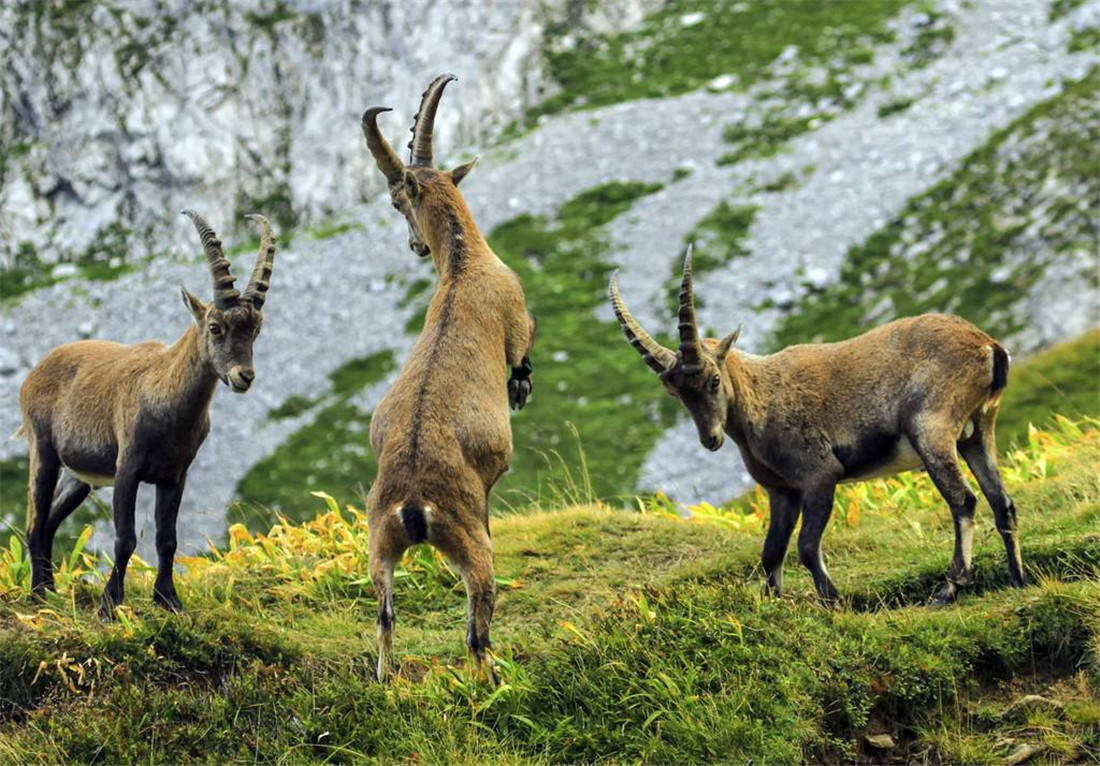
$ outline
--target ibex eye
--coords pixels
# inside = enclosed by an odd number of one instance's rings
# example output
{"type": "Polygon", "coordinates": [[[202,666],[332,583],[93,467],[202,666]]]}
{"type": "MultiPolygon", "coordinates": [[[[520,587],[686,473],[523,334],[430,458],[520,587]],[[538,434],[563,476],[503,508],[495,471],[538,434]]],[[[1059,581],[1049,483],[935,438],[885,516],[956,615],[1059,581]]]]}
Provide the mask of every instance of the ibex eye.
{"type": "Polygon", "coordinates": [[[221,334],[222,328],[217,324],[209,324],[209,330],[210,334],[216,336],[221,334]]]}
{"type": "Polygon", "coordinates": [[[710,389],[713,391],[717,391],[719,387],[720,383],[720,377],[713,377],[710,382],[710,389]]]}

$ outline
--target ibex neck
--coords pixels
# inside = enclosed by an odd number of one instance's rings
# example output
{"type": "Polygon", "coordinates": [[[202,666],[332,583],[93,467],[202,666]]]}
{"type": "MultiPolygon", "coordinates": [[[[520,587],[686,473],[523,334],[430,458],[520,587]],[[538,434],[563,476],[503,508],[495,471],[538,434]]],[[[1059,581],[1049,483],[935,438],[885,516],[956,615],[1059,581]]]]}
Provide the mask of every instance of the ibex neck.
{"type": "Polygon", "coordinates": [[[218,382],[218,377],[213,367],[203,358],[199,345],[201,341],[199,329],[193,323],[178,341],[166,350],[167,362],[164,368],[165,376],[161,382],[163,396],[165,401],[179,407],[181,414],[189,416],[197,416],[207,410],[218,382]]]}
{"type": "Polygon", "coordinates": [[[753,420],[760,403],[758,394],[759,388],[756,384],[756,376],[751,360],[744,357],[735,350],[731,350],[726,358],[726,364],[730,379],[732,390],[728,405],[727,424],[742,433],[753,420]]]}
{"type": "Polygon", "coordinates": [[[485,240],[473,219],[465,209],[458,209],[447,207],[440,213],[429,246],[438,272],[441,277],[454,277],[459,276],[473,258],[483,257],[485,253],[491,253],[485,240]]]}

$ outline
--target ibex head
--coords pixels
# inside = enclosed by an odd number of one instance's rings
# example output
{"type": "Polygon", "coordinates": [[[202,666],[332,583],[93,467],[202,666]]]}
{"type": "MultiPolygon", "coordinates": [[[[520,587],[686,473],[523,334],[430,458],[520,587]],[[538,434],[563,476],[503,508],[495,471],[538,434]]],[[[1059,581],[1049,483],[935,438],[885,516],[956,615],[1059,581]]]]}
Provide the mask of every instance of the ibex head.
{"type": "Polygon", "coordinates": [[[377,115],[392,110],[388,107],[371,107],[363,114],[362,125],[367,147],[387,181],[393,207],[403,214],[409,224],[409,248],[421,258],[431,253],[422,219],[426,200],[435,194],[445,194],[459,184],[477,162],[477,158],[450,171],[441,171],[434,168],[432,140],[434,121],[439,101],[447,84],[457,78],[453,75],[443,74],[434,79],[422,96],[420,107],[415,117],[411,132],[409,166],[403,163],[380,132],[377,123],[377,115]]]}
{"type": "Polygon", "coordinates": [[[273,233],[268,220],[258,214],[247,215],[260,227],[261,239],[257,260],[251,278],[243,295],[234,288],[234,279],[222,249],[222,244],[206,220],[193,211],[185,210],[181,213],[191,218],[200,236],[213,279],[214,301],[208,305],[181,286],[184,303],[190,310],[198,326],[200,353],[203,359],[234,392],[243,393],[249,389],[255,377],[252,356],[253,345],[262,325],[262,309],[269,286],[275,250],[273,233]]]}
{"type": "Polygon", "coordinates": [[[627,339],[659,376],[666,389],[683,403],[690,413],[696,425],[701,443],[709,450],[715,451],[723,445],[729,401],[732,389],[726,358],[732,345],[739,335],[740,327],[720,341],[700,340],[695,315],[692,281],[692,248],[689,244],[685,256],[679,302],[679,350],[675,352],[655,341],[633,317],[623,302],[617,283],[617,271],[610,279],[609,290],[612,307],[627,339]]]}

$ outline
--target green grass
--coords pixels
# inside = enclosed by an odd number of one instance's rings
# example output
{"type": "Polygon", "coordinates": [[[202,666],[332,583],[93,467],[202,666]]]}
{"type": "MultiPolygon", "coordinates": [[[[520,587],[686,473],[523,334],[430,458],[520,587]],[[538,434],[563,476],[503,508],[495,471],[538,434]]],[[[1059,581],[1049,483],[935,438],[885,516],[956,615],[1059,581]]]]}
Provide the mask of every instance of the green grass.
{"type": "Polygon", "coordinates": [[[850,0],[844,3],[825,3],[814,0],[771,0],[749,3],[721,0],[704,6],[691,0],[673,0],[646,18],[638,30],[612,37],[584,36],[567,50],[561,44],[561,36],[576,31],[567,27],[549,29],[546,57],[550,76],[561,86],[561,91],[529,112],[528,120],[573,107],[594,107],[633,99],[670,96],[699,88],[718,75],[737,74],[739,87],[746,88],[766,75],[769,66],[788,45],[798,46],[800,60],[805,66],[830,65],[838,56],[848,65],[867,61],[868,45],[890,39],[883,23],[907,3],[903,0],[850,0]],[[707,13],[704,22],[684,27],[680,17],[699,10],[707,13]]]}
{"type": "Polygon", "coordinates": [[[1100,331],[1095,329],[1077,338],[1057,345],[1012,365],[997,422],[998,443],[1003,449],[1013,442],[1019,442],[1026,438],[1029,423],[1039,426],[1046,425],[1054,412],[1075,418],[1085,416],[1100,417],[1100,331]]]}
{"type": "Polygon", "coordinates": [[[323,405],[310,422],[292,434],[270,454],[252,466],[239,482],[236,492],[239,499],[227,512],[228,523],[242,522],[254,529],[270,527],[278,513],[296,521],[312,517],[308,492],[323,488],[334,493],[345,502],[360,502],[363,491],[373,479],[378,466],[368,444],[370,416],[348,400],[369,384],[379,381],[397,365],[392,350],[385,350],[352,360],[329,374],[331,392],[314,401],[294,395],[268,415],[273,418],[288,417],[302,413],[315,406],[323,405]]]}
{"type": "Polygon", "coordinates": [[[760,127],[751,128],[739,123],[727,127],[724,132],[724,139],[737,147],[732,151],[722,155],[717,161],[718,165],[735,164],[746,158],[773,156],[781,150],[790,139],[812,129],[829,117],[816,115],[807,117],[791,118],[778,115],[768,115],[760,127]]]}
{"type": "Polygon", "coordinates": [[[1083,4],[1085,0],[1052,0],[1050,9],[1049,18],[1051,22],[1056,21],[1062,18],[1083,4]]]}
{"type": "Polygon", "coordinates": [[[1100,197],[1100,155],[1095,150],[1095,125],[1100,119],[1100,70],[1094,69],[1089,75],[994,134],[986,144],[965,158],[952,175],[910,201],[898,216],[848,252],[838,282],[810,295],[781,321],[773,339],[775,347],[814,340],[836,340],[855,335],[874,324],[927,311],[947,311],[960,314],[997,337],[1007,337],[1024,328],[1025,318],[1015,307],[1042,274],[1050,257],[1095,248],[1097,201],[1100,197]],[[1060,179],[1052,189],[1048,179],[1060,179]]]}
{"type": "Polygon", "coordinates": [[[375,607],[366,575],[366,539],[361,516],[328,512],[303,527],[280,528],[255,539],[237,528],[227,549],[202,559],[185,559],[179,585],[187,611],[169,616],[149,604],[152,572],[139,564],[131,571],[127,606],[116,623],[103,624],[93,615],[100,584],[84,582],[95,561],[68,566],[59,593],[43,605],[28,602],[20,560],[0,548],[0,759],[10,762],[356,761],[449,763],[644,762],[652,763],[869,761],[864,732],[889,732],[897,743],[891,760],[984,761],[1004,758],[1005,738],[1042,747],[1050,761],[1094,760],[1100,752],[1100,535],[1100,483],[1094,470],[1100,455],[1097,431],[1070,428],[1036,436],[1028,450],[1006,459],[1009,487],[1020,510],[1023,559],[1036,585],[1023,590],[1007,589],[1002,547],[983,504],[974,548],[978,585],[954,606],[936,610],[922,604],[946,569],[953,534],[947,512],[924,476],[905,507],[836,515],[825,540],[829,566],[847,602],[837,611],[818,607],[808,573],[789,560],[785,598],[763,599],[756,566],[761,536],[716,523],[589,507],[497,519],[493,527],[500,592],[493,628],[503,683],[495,689],[462,667],[465,601],[459,579],[427,549],[414,549],[397,577],[395,646],[401,675],[386,687],[373,682],[375,607]],[[1013,700],[1032,691],[1063,703],[1064,715],[1003,716],[1013,700]]]}

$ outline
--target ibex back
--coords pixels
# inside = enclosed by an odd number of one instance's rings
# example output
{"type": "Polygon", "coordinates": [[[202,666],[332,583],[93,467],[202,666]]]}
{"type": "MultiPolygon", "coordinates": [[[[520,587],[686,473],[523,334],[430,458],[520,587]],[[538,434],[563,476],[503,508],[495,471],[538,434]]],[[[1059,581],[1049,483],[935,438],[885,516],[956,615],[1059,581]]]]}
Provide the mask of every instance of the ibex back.
{"type": "Polygon", "coordinates": [[[531,388],[528,354],[534,339],[534,324],[526,309],[520,279],[493,253],[474,222],[457,187],[473,163],[446,172],[432,168],[431,143],[432,120],[443,88],[453,77],[443,75],[426,90],[413,129],[409,167],[404,166],[381,135],[375,121],[382,109],[369,109],[362,119],[367,145],[388,182],[393,204],[409,220],[409,246],[420,256],[432,256],[440,279],[428,308],[423,331],[393,386],[374,410],[369,437],[380,469],[368,496],[370,568],[378,599],[379,679],[384,680],[392,668],[393,568],[408,546],[427,541],[446,555],[462,574],[468,597],[467,645],[480,666],[484,665],[495,598],[488,504],[490,489],[509,466],[513,451],[508,407],[523,407],[531,388]]]}

